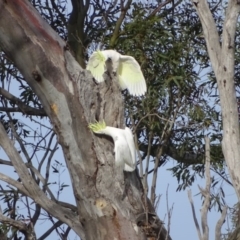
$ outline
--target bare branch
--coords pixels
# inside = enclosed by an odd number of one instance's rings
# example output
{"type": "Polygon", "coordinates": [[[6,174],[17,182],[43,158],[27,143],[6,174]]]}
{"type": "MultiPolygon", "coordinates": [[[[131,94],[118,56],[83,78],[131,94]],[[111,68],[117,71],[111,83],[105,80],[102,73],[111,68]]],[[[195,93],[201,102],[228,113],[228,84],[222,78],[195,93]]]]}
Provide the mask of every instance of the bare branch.
{"type": "Polygon", "coordinates": [[[28,191],[25,188],[21,183],[9,177],[2,173],[0,173],[0,180],[1,180],[13,186],[19,190],[19,191],[25,195],[29,195],[28,191]]]}
{"type": "Polygon", "coordinates": [[[29,115],[30,116],[46,116],[46,113],[40,109],[36,109],[34,108],[30,109],[32,107],[29,107],[29,109],[25,109],[24,110],[23,112],[23,108],[15,107],[16,108],[8,107],[0,107],[0,111],[4,112],[8,112],[10,113],[14,112],[18,112],[29,115]]]}
{"type": "MultiPolygon", "coordinates": [[[[204,202],[203,206],[201,210],[201,218],[202,230],[202,234],[197,220],[194,206],[191,194],[191,190],[188,191],[188,197],[191,205],[194,222],[198,233],[199,240],[208,240],[209,238],[209,229],[207,221],[208,210],[210,206],[210,189],[211,185],[210,166],[210,140],[206,135],[205,140],[205,176],[206,182],[205,189],[203,189],[199,186],[201,193],[204,197],[204,202]]],[[[222,212],[221,218],[218,221],[216,225],[215,234],[215,240],[220,240],[221,228],[223,224],[223,222],[226,216],[227,209],[226,205],[222,212]]]]}
{"type": "Polygon", "coordinates": [[[166,5],[172,1],[173,0],[168,0],[162,3],[159,3],[158,7],[156,9],[155,8],[153,12],[149,14],[148,18],[149,18],[157,14],[157,11],[158,13],[161,9],[162,8],[166,5]]]}
{"type": "Polygon", "coordinates": [[[131,5],[132,1],[133,0],[128,0],[125,6],[123,6],[122,0],[121,3],[122,7],[121,12],[121,14],[118,20],[117,21],[114,31],[112,35],[112,38],[110,40],[110,48],[114,48],[114,47],[116,43],[116,41],[119,36],[119,34],[120,28],[123,22],[127,12],[131,5]]]}
{"type": "Polygon", "coordinates": [[[0,164],[7,165],[8,166],[12,166],[12,163],[10,161],[6,160],[0,159],[0,164]]]}
{"type": "Polygon", "coordinates": [[[59,11],[59,7],[55,2],[54,0],[51,0],[51,3],[54,9],[58,14],[61,19],[61,20],[64,24],[66,28],[67,26],[67,22],[65,17],[64,14],[63,14],[59,11]]]}
{"type": "Polygon", "coordinates": [[[84,26],[85,20],[89,6],[90,1],[89,0],[83,1],[85,0],[71,0],[72,4],[72,12],[71,12],[68,24],[68,43],[71,49],[73,54],[74,54],[76,59],[83,68],[85,68],[85,62],[84,55],[86,48],[86,37],[87,37],[84,31],[84,26]],[[84,4],[85,1],[85,6],[84,4]]]}
{"type": "Polygon", "coordinates": [[[215,232],[215,240],[220,240],[221,238],[221,228],[224,222],[227,212],[228,207],[226,206],[224,206],[222,212],[221,216],[216,225],[215,232]]]}
{"type": "Polygon", "coordinates": [[[32,161],[31,160],[27,151],[20,136],[19,135],[16,130],[13,123],[13,120],[10,113],[7,113],[7,115],[10,121],[10,125],[11,129],[12,132],[14,137],[17,141],[20,146],[21,150],[23,153],[28,163],[32,161]]]}
{"type": "MultiPolygon", "coordinates": [[[[18,220],[18,221],[15,220],[11,218],[5,217],[2,213],[1,208],[0,211],[0,222],[6,225],[7,225],[11,226],[15,228],[21,232],[25,235],[25,239],[32,240],[32,239],[36,239],[36,236],[34,231],[33,226],[30,221],[30,223],[28,225],[18,220]]],[[[15,234],[16,230],[15,230],[13,231],[12,232],[12,236],[9,238],[7,239],[13,239],[13,237],[15,234]]]]}
{"type": "MultiPolygon", "coordinates": [[[[50,147],[51,146],[53,139],[55,135],[55,133],[53,132],[50,137],[49,141],[48,142],[47,150],[45,152],[40,162],[38,167],[38,171],[41,172],[41,169],[44,162],[50,150],[51,150],[51,153],[48,159],[49,164],[48,162],[49,165],[52,158],[54,153],[57,149],[58,142],[57,144],[57,141],[52,151],[50,147]]],[[[39,145],[41,141],[39,141],[36,146],[36,148],[38,147],[38,143],[39,145]]],[[[47,136],[49,135],[47,133],[46,135],[43,139],[47,136]]],[[[47,170],[46,175],[48,172],[47,170]]],[[[49,134],[51,132],[50,130],[49,134]]],[[[32,154],[31,158],[33,156],[32,154]]]]}
{"type": "Polygon", "coordinates": [[[68,239],[68,235],[71,229],[72,228],[68,227],[65,232],[62,236],[62,238],[63,240],[67,240],[68,239]]]}
{"type": "Polygon", "coordinates": [[[138,127],[138,126],[141,122],[141,121],[150,116],[155,116],[161,120],[163,120],[167,122],[174,123],[174,121],[169,119],[164,118],[155,113],[153,114],[147,114],[139,120],[135,128],[135,132],[136,130],[138,127]]]}
{"type": "Polygon", "coordinates": [[[19,221],[17,221],[15,220],[4,216],[0,210],[0,222],[5,224],[8,225],[13,226],[19,230],[25,231],[29,230],[28,229],[26,224],[19,221]]]}
{"type": "MultiPolygon", "coordinates": [[[[13,182],[13,186],[18,185],[18,189],[22,189],[24,185],[24,192],[37,203],[39,204],[47,211],[73,228],[77,232],[79,232],[81,236],[85,236],[85,235],[80,224],[74,225],[78,222],[78,217],[72,212],[66,209],[55,203],[49,199],[47,197],[39,187],[32,179],[25,165],[16,149],[14,147],[11,141],[8,137],[2,124],[0,122],[0,144],[10,159],[21,180],[23,185],[18,184],[13,182]]],[[[10,182],[9,178],[0,174],[0,176],[4,177],[3,181],[10,182]]]]}
{"type": "Polygon", "coordinates": [[[47,184],[47,183],[44,178],[41,174],[35,167],[30,164],[29,168],[33,171],[35,175],[39,178],[43,185],[43,188],[46,188],[47,192],[52,200],[55,200],[55,197],[51,190],[49,188],[47,184]]]}
{"type": "Polygon", "coordinates": [[[214,20],[206,0],[192,0],[193,3],[198,13],[203,29],[205,39],[209,55],[214,72],[216,76],[220,98],[223,120],[223,134],[222,147],[224,156],[227,163],[230,175],[239,200],[240,198],[240,185],[236,181],[236,180],[240,174],[239,166],[240,166],[239,160],[240,156],[240,143],[239,124],[238,107],[235,88],[234,78],[235,70],[234,72],[235,58],[234,56],[235,52],[235,37],[237,21],[239,15],[240,9],[239,1],[235,0],[229,0],[223,29],[222,40],[222,48],[220,45],[220,40],[214,20]]]}
{"type": "Polygon", "coordinates": [[[223,56],[228,59],[229,63],[229,66],[232,66],[232,73],[234,76],[234,64],[235,44],[235,38],[237,22],[239,15],[240,10],[240,6],[239,1],[235,0],[229,0],[228,3],[228,8],[227,8],[225,20],[223,29],[222,40],[222,56],[223,56]]]}
{"type": "Polygon", "coordinates": [[[193,217],[196,229],[197,229],[198,236],[199,240],[202,240],[202,236],[200,228],[196,215],[194,204],[192,198],[191,190],[189,188],[188,192],[188,196],[191,206],[193,217]]]}
{"type": "Polygon", "coordinates": [[[203,206],[201,210],[201,219],[203,236],[203,240],[208,240],[209,236],[209,229],[207,221],[208,210],[210,206],[210,189],[211,185],[210,168],[210,141],[208,137],[205,137],[205,175],[206,185],[204,191],[201,191],[201,192],[205,198],[203,206]]]}
{"type": "Polygon", "coordinates": [[[169,238],[167,237],[171,234],[170,233],[171,220],[173,209],[174,203],[173,203],[170,209],[169,206],[169,202],[168,193],[169,185],[168,183],[166,194],[167,211],[167,216],[168,220],[167,231],[166,240],[169,238]]]}
{"type": "Polygon", "coordinates": [[[24,103],[18,98],[13,95],[4,89],[2,88],[0,88],[0,95],[1,95],[10,101],[18,106],[18,108],[0,107],[0,111],[11,112],[21,112],[24,114],[40,116],[47,116],[44,110],[45,109],[38,109],[28,106],[24,103]]]}
{"type": "Polygon", "coordinates": [[[148,194],[148,180],[147,182],[148,173],[150,158],[151,154],[150,156],[151,146],[153,145],[151,145],[153,137],[153,133],[154,132],[150,131],[148,139],[148,143],[147,156],[145,168],[144,181],[144,186],[146,197],[148,194]]]}
{"type": "Polygon", "coordinates": [[[203,31],[205,38],[209,55],[212,64],[215,71],[220,64],[221,61],[220,56],[221,51],[219,35],[218,34],[214,19],[210,10],[208,4],[206,0],[192,0],[193,4],[195,7],[198,13],[201,23],[202,23],[203,31]]]}
{"type": "MultiPolygon", "coordinates": [[[[155,195],[156,190],[156,186],[157,178],[158,171],[157,171],[159,166],[160,158],[162,155],[163,150],[163,146],[160,146],[160,147],[157,154],[155,158],[154,171],[152,180],[151,191],[151,199],[153,206],[154,204],[155,199],[156,193],[155,195]]],[[[163,131],[160,140],[161,143],[164,139],[167,143],[167,139],[170,137],[166,134],[171,131],[174,125],[175,120],[177,116],[178,111],[181,105],[181,103],[180,105],[181,99],[178,95],[178,100],[176,109],[174,111],[173,115],[173,119],[166,122],[164,126],[163,131]]],[[[169,116],[171,115],[171,110],[168,111],[170,111],[169,116]]]]}
{"type": "Polygon", "coordinates": [[[216,2],[216,5],[210,10],[212,14],[213,13],[214,13],[216,9],[217,9],[220,4],[221,2],[222,4],[222,0],[219,0],[217,4],[216,2]]]}
{"type": "Polygon", "coordinates": [[[42,236],[37,239],[39,240],[43,240],[47,238],[45,237],[48,237],[52,232],[53,231],[58,227],[62,225],[63,223],[61,221],[57,221],[56,223],[52,225],[52,227],[47,230],[42,236]]]}
{"type": "MultiPolygon", "coordinates": [[[[57,200],[51,191],[47,186],[45,186],[46,182],[46,181],[36,168],[34,168],[31,164],[27,163],[25,164],[27,168],[31,168],[36,175],[41,181],[44,185],[46,188],[52,200],[62,206],[66,208],[68,208],[75,212],[77,211],[76,207],[73,205],[68,203],[62,202],[57,200]]],[[[2,180],[17,188],[21,192],[25,195],[28,196],[29,194],[25,189],[22,184],[1,173],[0,174],[0,180],[2,180]]],[[[0,164],[4,164],[9,166],[13,166],[13,164],[9,161],[0,159],[0,164]]]]}
{"type": "MultiPolygon", "coordinates": [[[[153,205],[154,205],[154,204],[156,197],[156,188],[157,176],[159,164],[160,156],[161,158],[163,148],[161,147],[159,150],[157,155],[154,160],[155,160],[155,162],[153,172],[154,172],[153,175],[151,187],[151,192],[150,194],[151,198],[150,198],[153,205]]],[[[150,174],[148,173],[150,172],[146,173],[144,174],[150,174]]]]}
{"type": "Polygon", "coordinates": [[[43,188],[46,188],[47,192],[49,195],[51,199],[52,200],[62,206],[70,209],[75,212],[77,212],[77,208],[73,205],[68,203],[62,202],[57,200],[52,192],[49,188],[47,184],[48,184],[44,178],[38,171],[35,167],[30,164],[29,167],[29,169],[30,167],[38,178],[39,178],[43,185],[43,188]]]}

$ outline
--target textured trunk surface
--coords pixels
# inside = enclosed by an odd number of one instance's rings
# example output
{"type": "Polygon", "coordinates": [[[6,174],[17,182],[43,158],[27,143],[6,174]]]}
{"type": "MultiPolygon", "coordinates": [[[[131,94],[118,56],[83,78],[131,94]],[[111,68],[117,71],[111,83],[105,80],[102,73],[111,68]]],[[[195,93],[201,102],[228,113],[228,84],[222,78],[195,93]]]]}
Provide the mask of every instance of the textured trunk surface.
{"type": "MultiPolygon", "coordinates": [[[[53,126],[63,150],[65,159],[71,178],[78,211],[73,218],[64,212],[51,210],[48,202],[42,202],[34,192],[28,191],[30,196],[51,214],[69,225],[83,240],[144,239],[151,236],[155,239],[165,239],[166,232],[150,205],[148,211],[153,213],[148,218],[151,223],[147,228],[145,221],[145,209],[143,189],[136,172],[128,173],[117,172],[114,165],[113,143],[109,138],[96,136],[89,131],[88,124],[97,120],[105,120],[107,125],[122,128],[124,121],[123,99],[115,78],[104,83],[96,85],[89,73],[81,68],[71,55],[65,43],[38,14],[28,1],[21,0],[11,1],[0,0],[0,45],[2,49],[15,64],[40,100],[53,126]]],[[[30,188],[21,171],[16,169],[26,188],[30,188]]]]}

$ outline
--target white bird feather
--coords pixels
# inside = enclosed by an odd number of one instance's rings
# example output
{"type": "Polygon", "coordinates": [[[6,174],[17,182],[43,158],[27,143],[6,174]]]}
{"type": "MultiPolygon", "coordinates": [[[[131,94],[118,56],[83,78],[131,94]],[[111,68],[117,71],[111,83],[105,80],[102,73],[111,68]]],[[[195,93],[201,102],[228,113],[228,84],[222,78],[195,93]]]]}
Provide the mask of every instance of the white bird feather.
{"type": "Polygon", "coordinates": [[[119,84],[122,90],[128,89],[129,93],[134,96],[140,96],[145,94],[147,90],[146,83],[145,79],[141,70],[141,68],[137,61],[133,57],[126,55],[122,55],[114,50],[107,50],[101,51],[97,50],[90,57],[86,69],[90,71],[97,82],[103,82],[104,80],[103,75],[105,71],[109,70],[108,65],[106,61],[110,59],[112,63],[112,72],[116,72],[118,80],[119,80],[119,84]]]}
{"type": "Polygon", "coordinates": [[[112,138],[114,142],[115,162],[116,166],[122,166],[123,170],[126,171],[131,172],[135,170],[136,166],[136,154],[134,141],[133,136],[131,130],[127,127],[124,128],[126,129],[121,129],[113,127],[106,126],[105,122],[101,122],[97,122],[93,124],[89,124],[89,127],[94,133],[99,134],[104,134],[112,137],[112,138]]]}

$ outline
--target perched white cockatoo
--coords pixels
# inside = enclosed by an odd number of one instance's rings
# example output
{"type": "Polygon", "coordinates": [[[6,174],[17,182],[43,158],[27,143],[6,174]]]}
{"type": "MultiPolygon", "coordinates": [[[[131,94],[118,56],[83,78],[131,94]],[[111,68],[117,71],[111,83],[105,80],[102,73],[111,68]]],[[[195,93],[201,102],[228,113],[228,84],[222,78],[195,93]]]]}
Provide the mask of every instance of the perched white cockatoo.
{"type": "Polygon", "coordinates": [[[114,142],[115,162],[116,166],[122,166],[124,171],[126,171],[131,172],[135,170],[136,166],[136,157],[135,146],[133,136],[131,130],[127,127],[124,128],[126,129],[121,129],[113,127],[106,126],[105,122],[103,121],[101,122],[97,122],[93,124],[89,124],[89,127],[94,133],[99,134],[104,134],[112,137],[114,142]]]}
{"type": "Polygon", "coordinates": [[[133,57],[125,55],[121,55],[121,54],[114,50],[106,50],[102,51],[98,50],[93,53],[90,58],[87,65],[86,69],[90,71],[97,82],[103,82],[104,80],[103,75],[105,71],[109,70],[106,61],[111,60],[112,64],[112,70],[116,75],[119,81],[120,86],[122,90],[128,89],[129,93],[134,96],[140,96],[145,94],[147,89],[145,79],[141,70],[141,68],[137,61],[133,57]]]}

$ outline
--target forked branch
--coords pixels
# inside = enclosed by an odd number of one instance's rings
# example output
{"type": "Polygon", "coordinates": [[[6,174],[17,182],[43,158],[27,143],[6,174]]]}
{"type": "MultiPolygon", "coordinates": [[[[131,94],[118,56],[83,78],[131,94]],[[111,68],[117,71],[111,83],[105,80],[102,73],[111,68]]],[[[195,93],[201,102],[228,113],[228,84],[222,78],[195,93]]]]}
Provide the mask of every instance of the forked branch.
{"type": "MultiPolygon", "coordinates": [[[[209,238],[209,229],[207,220],[208,214],[208,210],[210,206],[210,189],[211,185],[210,166],[210,141],[208,137],[205,137],[205,174],[206,184],[204,189],[199,186],[200,191],[204,198],[204,202],[203,206],[201,210],[201,225],[202,229],[201,230],[196,216],[194,204],[192,198],[191,190],[188,190],[188,197],[191,205],[194,223],[197,230],[199,240],[208,240],[209,238]]],[[[221,216],[216,225],[215,234],[215,240],[220,240],[221,238],[221,228],[225,219],[227,211],[227,207],[225,205],[224,207],[221,216]]]]}

